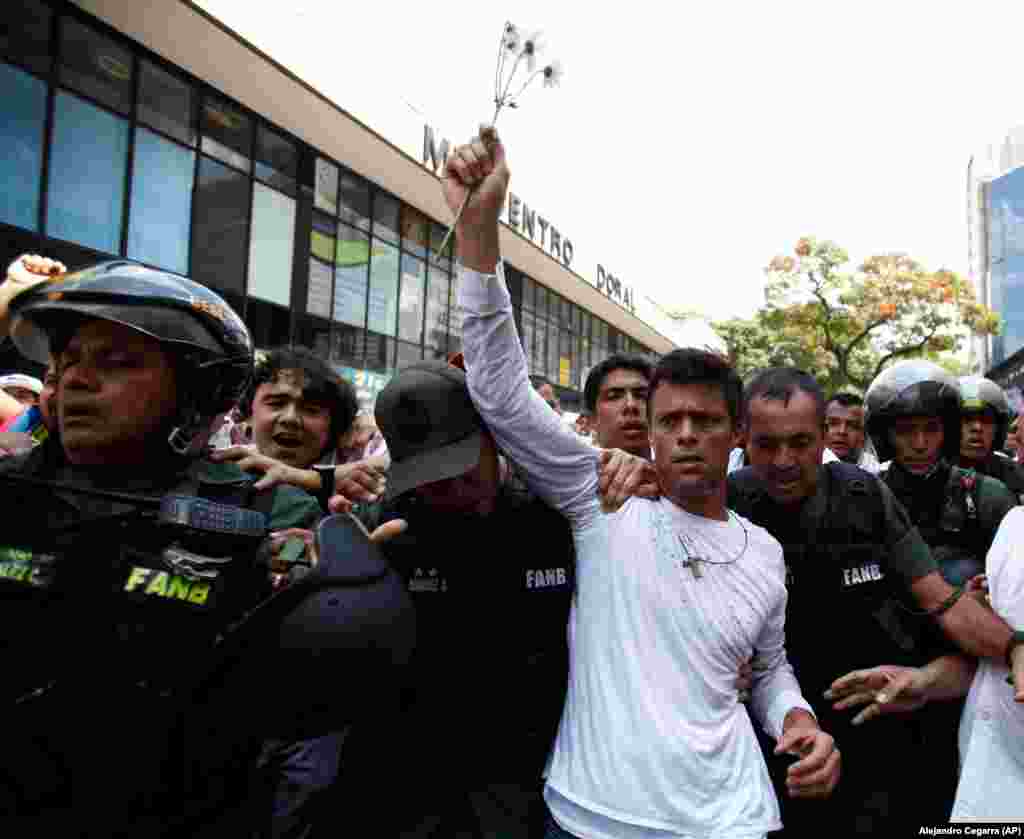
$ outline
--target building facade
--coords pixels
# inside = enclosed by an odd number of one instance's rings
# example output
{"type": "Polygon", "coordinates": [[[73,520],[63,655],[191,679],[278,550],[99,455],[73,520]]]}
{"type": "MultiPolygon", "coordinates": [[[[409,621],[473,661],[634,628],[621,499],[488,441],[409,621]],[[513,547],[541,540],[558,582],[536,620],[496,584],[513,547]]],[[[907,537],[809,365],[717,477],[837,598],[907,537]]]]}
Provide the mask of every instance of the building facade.
{"type": "MultiPolygon", "coordinates": [[[[310,347],[356,384],[362,402],[370,404],[396,369],[415,361],[460,351],[461,339],[452,248],[439,252],[448,215],[434,171],[342,110],[192,4],[172,0],[158,5],[112,0],[8,0],[0,33],[0,127],[5,152],[0,158],[0,257],[8,261],[24,251],[46,254],[75,267],[117,256],[189,276],[217,291],[242,315],[260,349],[289,343],[310,347]]],[[[616,350],[658,355],[674,347],[672,341],[622,303],[622,288],[597,289],[569,270],[563,241],[558,252],[538,245],[520,229],[521,210],[509,208],[501,235],[508,280],[531,373],[554,382],[566,407],[576,408],[587,370],[616,350]]],[[[22,366],[8,342],[0,354],[0,366],[22,366]]]]}
{"type": "Polygon", "coordinates": [[[1020,387],[1024,382],[1021,374],[1024,369],[1024,127],[1012,130],[1000,141],[971,159],[968,168],[968,239],[970,274],[981,300],[1002,317],[1002,329],[1000,335],[980,340],[976,354],[979,367],[991,378],[1007,388],[1020,387]]]}

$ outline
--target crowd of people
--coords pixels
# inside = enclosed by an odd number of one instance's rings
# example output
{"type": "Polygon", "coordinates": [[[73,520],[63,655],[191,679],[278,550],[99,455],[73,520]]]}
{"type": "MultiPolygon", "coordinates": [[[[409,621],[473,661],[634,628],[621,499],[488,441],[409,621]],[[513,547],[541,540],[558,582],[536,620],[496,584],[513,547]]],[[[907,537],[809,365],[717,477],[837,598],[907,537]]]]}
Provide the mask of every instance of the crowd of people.
{"type": "Polygon", "coordinates": [[[451,153],[441,188],[457,222],[464,353],[402,367],[378,396],[372,415],[360,411],[354,388],[309,350],[286,346],[255,354],[245,325],[220,297],[195,282],[121,260],[74,271],[40,256],[18,258],[0,290],[0,327],[24,356],[47,370],[44,381],[17,373],[0,378],[0,478],[8,494],[0,568],[6,684],[3,695],[20,722],[0,764],[0,820],[9,835],[318,837],[355,829],[372,837],[594,839],[898,834],[932,824],[1024,818],[1024,556],[1019,556],[1024,469],[1004,449],[1024,450],[1005,392],[983,377],[956,379],[930,361],[901,361],[884,370],[864,394],[826,394],[808,373],[772,367],[743,383],[726,359],[701,349],[678,349],[657,360],[616,353],[588,373],[580,415],[567,426],[553,384],[529,377],[502,268],[497,225],[510,177],[501,142],[488,132],[451,153]]]}

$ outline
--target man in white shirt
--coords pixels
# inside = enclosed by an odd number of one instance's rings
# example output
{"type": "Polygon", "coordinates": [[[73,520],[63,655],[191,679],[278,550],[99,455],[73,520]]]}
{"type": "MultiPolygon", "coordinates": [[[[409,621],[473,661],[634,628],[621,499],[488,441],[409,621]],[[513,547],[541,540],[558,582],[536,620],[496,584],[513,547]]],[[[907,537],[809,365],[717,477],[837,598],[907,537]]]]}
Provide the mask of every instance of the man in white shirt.
{"type": "Polygon", "coordinates": [[[464,350],[471,397],[500,447],[518,463],[531,486],[569,519],[577,548],[577,586],[569,627],[571,658],[568,696],[549,764],[545,797],[552,814],[547,836],[595,839],[750,838],[781,827],[777,802],[748,716],[734,689],[736,671],[757,652],[751,709],[783,751],[803,756],[790,768],[789,791],[793,796],[827,797],[838,780],[840,759],[830,736],[821,731],[793,676],[784,649],[785,584],[781,546],[765,532],[725,508],[725,473],[729,452],[737,444],[742,382],[722,358],[696,350],[681,350],[662,358],[651,382],[648,417],[655,462],[664,496],[658,501],[633,498],[613,514],[603,514],[595,494],[599,453],[572,435],[557,432],[558,420],[531,387],[500,263],[498,220],[510,179],[502,147],[491,133],[458,149],[449,158],[442,187],[454,214],[468,197],[457,229],[464,350]]]}

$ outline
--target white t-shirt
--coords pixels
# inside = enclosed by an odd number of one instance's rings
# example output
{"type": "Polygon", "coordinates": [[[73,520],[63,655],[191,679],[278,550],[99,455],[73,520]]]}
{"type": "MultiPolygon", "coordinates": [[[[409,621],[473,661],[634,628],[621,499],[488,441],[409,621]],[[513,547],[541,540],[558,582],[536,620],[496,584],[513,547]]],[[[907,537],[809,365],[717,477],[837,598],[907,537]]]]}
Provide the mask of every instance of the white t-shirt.
{"type": "MultiPolygon", "coordinates": [[[[859,456],[858,461],[855,465],[873,474],[878,474],[882,467],[875,456],[864,448],[859,456]]],[[[823,452],[822,463],[826,464],[840,459],[831,449],[826,447],[823,452]]]]}
{"type": "MultiPolygon", "coordinates": [[[[988,659],[980,661],[962,714],[959,737],[962,770],[951,821],[1020,820],[1024,811],[1024,706],[1014,701],[1014,689],[1005,682],[1009,672],[1004,663],[988,659]]],[[[986,571],[992,608],[1014,629],[1024,629],[1024,507],[1015,507],[1004,517],[986,559],[986,571]]]]}
{"type": "Polygon", "coordinates": [[[568,517],[576,542],[577,588],[569,623],[570,677],[566,703],[549,764],[546,799],[554,817],[567,831],[591,839],[663,839],[670,836],[745,839],[780,828],[778,805],[746,709],[739,703],[735,683],[740,665],[758,651],[751,709],[770,734],[779,737],[785,715],[794,708],[807,709],[784,651],[785,584],[782,548],[766,531],[735,518],[722,522],[691,515],[668,500],[631,499],[616,514],[602,515],[597,494],[598,452],[577,438],[559,432],[560,422],[530,385],[503,278],[461,270],[458,300],[463,309],[463,348],[471,397],[501,449],[515,461],[533,490],[568,517]],[[700,580],[686,567],[681,532],[708,560],[730,564],[703,565],[700,580]]]}

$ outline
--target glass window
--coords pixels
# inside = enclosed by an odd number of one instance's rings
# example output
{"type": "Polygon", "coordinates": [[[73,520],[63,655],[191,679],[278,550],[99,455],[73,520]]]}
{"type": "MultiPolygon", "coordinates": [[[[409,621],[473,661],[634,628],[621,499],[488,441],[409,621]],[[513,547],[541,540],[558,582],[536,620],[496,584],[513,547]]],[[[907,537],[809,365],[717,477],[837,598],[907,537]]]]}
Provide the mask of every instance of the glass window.
{"type": "Polygon", "coordinates": [[[338,234],[335,261],[336,265],[334,295],[334,320],[362,328],[366,323],[367,293],[370,259],[369,238],[367,234],[339,223],[337,228],[338,234]]]}
{"type": "Polygon", "coordinates": [[[245,270],[248,245],[248,223],[251,183],[246,176],[207,158],[201,158],[194,200],[194,205],[191,260],[191,277],[221,292],[233,295],[232,306],[237,306],[245,292],[245,270]]]}
{"type": "Polygon", "coordinates": [[[438,257],[442,243],[448,233],[448,226],[431,223],[430,244],[432,258],[432,262],[439,262],[441,266],[446,268],[450,267],[454,240],[454,234],[449,237],[444,249],[444,254],[438,257]]]}
{"type": "Polygon", "coordinates": [[[423,356],[421,347],[418,343],[414,344],[398,341],[396,348],[396,357],[395,366],[397,370],[401,369],[422,360],[423,356]]]}
{"type": "Polygon", "coordinates": [[[37,73],[45,75],[50,71],[51,63],[50,34],[51,30],[52,12],[47,5],[39,0],[9,0],[5,3],[3,14],[0,20],[0,56],[20,64],[37,73]]]}
{"type": "Polygon", "coordinates": [[[368,322],[369,330],[394,337],[396,330],[399,265],[399,252],[397,247],[381,241],[374,237],[372,241],[368,322]]]}
{"type": "Polygon", "coordinates": [[[377,192],[374,199],[373,212],[374,226],[372,231],[375,238],[379,238],[394,243],[398,243],[399,219],[399,203],[397,199],[383,192],[377,192]]]}
{"type": "Polygon", "coordinates": [[[572,305],[569,300],[559,296],[559,325],[561,329],[567,330],[571,330],[572,326],[572,305]]]}
{"type": "Polygon", "coordinates": [[[188,274],[188,256],[195,155],[193,151],[163,138],[140,126],[136,134],[127,256],[183,274],[188,274]]]}
{"type": "Polygon", "coordinates": [[[581,347],[579,364],[581,368],[581,375],[585,377],[587,370],[596,363],[596,347],[588,339],[585,343],[581,341],[581,347]]]}
{"type": "Polygon", "coordinates": [[[127,122],[70,94],[57,92],[49,180],[47,234],[112,254],[120,254],[129,127],[127,122]]]}
{"type": "Polygon", "coordinates": [[[553,319],[548,321],[547,328],[547,348],[545,370],[545,376],[553,382],[559,381],[559,332],[557,322],[553,319]]]}
{"type": "Polygon", "coordinates": [[[591,328],[593,318],[588,312],[581,310],[580,334],[588,338],[592,335],[591,328]]]}
{"type": "Polygon", "coordinates": [[[426,267],[424,261],[403,253],[401,259],[401,280],[399,302],[399,312],[398,335],[402,340],[419,344],[422,340],[422,334],[424,310],[424,299],[426,279],[426,267]]]}
{"type": "Polygon", "coordinates": [[[431,264],[428,270],[428,284],[426,300],[426,316],[424,340],[428,347],[444,352],[447,346],[446,335],[447,331],[448,309],[449,281],[448,274],[431,264]]]}
{"type": "Polygon", "coordinates": [[[581,334],[581,308],[575,304],[571,304],[571,319],[572,317],[571,327],[572,331],[577,334],[581,334]]]}
{"type": "Polygon", "coordinates": [[[396,364],[396,354],[395,339],[373,332],[366,332],[366,344],[365,365],[366,369],[376,372],[390,374],[394,371],[396,364]]]}
{"type": "Polygon", "coordinates": [[[16,226],[33,230],[37,230],[41,183],[41,171],[47,88],[45,83],[10,65],[0,63],[0,88],[5,92],[0,99],[0,142],[4,151],[0,158],[0,221],[16,226]]]}
{"type": "Polygon", "coordinates": [[[327,318],[331,316],[331,309],[333,274],[333,266],[329,263],[322,262],[315,258],[310,258],[310,265],[308,291],[306,311],[310,314],[317,315],[327,318]]]}
{"type": "Polygon", "coordinates": [[[189,145],[194,145],[195,139],[193,89],[189,84],[147,61],[140,61],[138,120],[189,145]]]}
{"type": "Polygon", "coordinates": [[[329,359],[331,333],[329,320],[308,316],[304,316],[297,319],[295,334],[293,344],[308,348],[317,356],[325,360],[329,359]]]}
{"type": "Polygon", "coordinates": [[[458,305],[458,293],[459,279],[458,275],[452,275],[450,279],[448,330],[448,353],[455,353],[460,352],[462,348],[462,314],[458,305]]]}
{"type": "Polygon", "coordinates": [[[522,296],[521,305],[524,310],[534,311],[535,305],[534,301],[535,283],[528,277],[522,274],[522,296]]]}
{"type": "Polygon", "coordinates": [[[333,214],[337,213],[339,178],[339,171],[337,166],[321,157],[317,157],[315,164],[315,178],[314,201],[316,208],[320,209],[333,214]]]}
{"type": "Polygon", "coordinates": [[[315,256],[327,263],[333,263],[335,256],[335,239],[334,235],[336,228],[333,219],[315,211],[312,216],[311,251],[315,256]]]}
{"type": "Polygon", "coordinates": [[[536,295],[535,300],[535,312],[546,319],[548,315],[548,303],[549,293],[546,287],[536,283],[535,290],[536,295]]]}
{"type": "Polygon", "coordinates": [[[546,320],[538,315],[535,315],[534,338],[531,367],[536,374],[545,375],[546,363],[547,327],[546,320]]]}
{"type": "Polygon", "coordinates": [[[248,294],[289,308],[293,261],[296,205],[294,200],[259,183],[254,183],[248,294]]]}
{"type": "Polygon", "coordinates": [[[260,349],[268,349],[289,344],[290,340],[290,314],[288,309],[257,300],[249,300],[245,320],[253,339],[255,346],[260,349]]]}
{"type": "Polygon", "coordinates": [[[363,366],[365,351],[365,332],[362,328],[345,325],[333,327],[331,339],[330,360],[352,368],[359,368],[363,366]]]}
{"type": "Polygon", "coordinates": [[[370,231],[370,213],[371,197],[369,184],[363,178],[343,170],[340,177],[339,186],[339,219],[349,223],[360,229],[370,231]]]}
{"type": "Polygon", "coordinates": [[[530,373],[534,373],[533,354],[533,347],[535,332],[535,315],[530,311],[526,309],[521,309],[521,339],[525,356],[528,364],[530,373]]]}
{"type": "Polygon", "coordinates": [[[559,330],[559,353],[558,384],[563,387],[576,387],[576,361],[575,338],[569,331],[559,330]]]}
{"type": "Polygon", "coordinates": [[[296,190],[295,180],[297,175],[298,152],[294,143],[260,124],[257,136],[255,176],[294,197],[296,190]]]}
{"type": "Polygon", "coordinates": [[[61,20],[61,82],[107,106],[126,114],[130,111],[132,102],[132,56],[130,52],[110,39],[90,29],[73,19],[66,17],[61,20]]]}
{"type": "Polygon", "coordinates": [[[403,204],[401,210],[401,223],[402,245],[403,249],[418,256],[425,256],[429,245],[430,227],[430,220],[417,210],[408,205],[403,204]]]}
{"type": "Polygon", "coordinates": [[[202,151],[236,168],[248,171],[250,167],[250,158],[252,143],[252,127],[250,119],[235,107],[222,100],[210,98],[204,101],[201,116],[202,151]]]}

